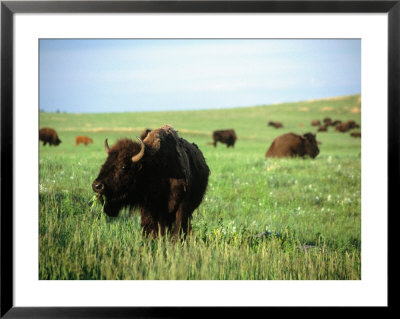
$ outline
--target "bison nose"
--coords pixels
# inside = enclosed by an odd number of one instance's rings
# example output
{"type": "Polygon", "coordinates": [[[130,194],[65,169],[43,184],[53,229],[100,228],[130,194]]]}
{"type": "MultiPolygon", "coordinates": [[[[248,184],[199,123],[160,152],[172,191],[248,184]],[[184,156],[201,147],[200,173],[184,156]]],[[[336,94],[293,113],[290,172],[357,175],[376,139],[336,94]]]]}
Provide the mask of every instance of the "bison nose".
{"type": "Polygon", "coordinates": [[[98,193],[104,190],[104,184],[103,184],[100,182],[95,181],[94,183],[93,181],[92,188],[93,190],[98,193]]]}

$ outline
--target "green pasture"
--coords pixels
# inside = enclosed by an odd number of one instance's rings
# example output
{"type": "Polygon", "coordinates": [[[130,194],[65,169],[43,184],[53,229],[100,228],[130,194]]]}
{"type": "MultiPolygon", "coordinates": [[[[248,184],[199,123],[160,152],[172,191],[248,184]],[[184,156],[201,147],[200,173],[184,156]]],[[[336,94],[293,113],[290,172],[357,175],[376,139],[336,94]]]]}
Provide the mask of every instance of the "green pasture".
{"type": "Polygon", "coordinates": [[[361,99],[358,95],[340,98],[229,109],[194,111],[88,114],[40,113],[40,127],[53,127],[63,142],[57,147],[39,144],[39,279],[120,279],[223,280],[227,279],[254,280],[317,280],[361,280],[361,140],[329,128],[327,132],[317,133],[317,140],[321,142],[319,156],[314,159],[267,159],[263,156],[275,137],[286,132],[302,133],[318,131],[311,124],[311,120],[329,117],[345,121],[351,119],[361,124],[361,99]],[[184,241],[173,241],[168,238],[148,239],[141,233],[139,217],[134,211],[123,211],[118,218],[113,219],[103,215],[101,205],[92,201],[93,193],[91,185],[106,158],[103,141],[107,137],[110,145],[122,137],[136,138],[144,128],[157,128],[168,123],[190,142],[196,143],[202,151],[211,170],[208,188],[203,202],[193,215],[193,233],[184,241]],[[238,139],[233,149],[219,143],[215,149],[210,143],[213,130],[235,128],[238,139]],[[95,141],[91,146],[73,145],[76,135],[87,135],[95,141]],[[285,127],[278,129],[266,125],[270,121],[281,121],[285,127]]]}

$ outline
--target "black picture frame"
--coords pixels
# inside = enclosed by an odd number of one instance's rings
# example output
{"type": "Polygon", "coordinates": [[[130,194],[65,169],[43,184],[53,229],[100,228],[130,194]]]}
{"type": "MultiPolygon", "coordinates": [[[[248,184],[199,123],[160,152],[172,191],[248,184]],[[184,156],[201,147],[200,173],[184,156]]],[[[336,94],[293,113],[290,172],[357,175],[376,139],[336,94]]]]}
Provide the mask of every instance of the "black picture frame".
{"type": "MultiPolygon", "coordinates": [[[[271,315],[276,312],[277,308],[252,307],[251,309],[220,308],[162,307],[149,308],[145,307],[61,307],[36,307],[32,308],[14,307],[13,298],[13,171],[13,18],[15,13],[111,13],[134,12],[186,13],[239,12],[254,13],[258,12],[285,13],[388,13],[388,187],[388,227],[393,224],[391,216],[398,212],[396,202],[399,184],[399,161],[400,127],[399,123],[400,84],[400,0],[390,1],[372,1],[368,0],[348,1],[278,1],[194,1],[1,1],[1,187],[1,282],[1,317],[10,318],[165,318],[172,318],[210,315],[217,316],[241,315],[245,313],[247,317],[259,312],[271,315]]],[[[307,314],[308,308],[296,308],[296,315],[307,314]]],[[[393,232],[388,232],[388,246],[390,252],[390,245],[393,232]]],[[[388,306],[379,309],[389,310],[392,303],[389,295],[388,306]]],[[[330,309],[333,315],[339,308],[330,309]]],[[[388,266],[391,260],[388,253],[388,266]]]]}

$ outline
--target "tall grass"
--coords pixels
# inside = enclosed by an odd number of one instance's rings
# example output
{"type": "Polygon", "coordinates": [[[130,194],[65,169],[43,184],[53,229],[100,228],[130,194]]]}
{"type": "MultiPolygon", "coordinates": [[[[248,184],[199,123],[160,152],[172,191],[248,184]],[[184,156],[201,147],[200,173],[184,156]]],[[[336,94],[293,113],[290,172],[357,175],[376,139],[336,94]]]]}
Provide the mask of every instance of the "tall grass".
{"type": "Polygon", "coordinates": [[[360,96],[351,96],[346,98],[223,110],[97,114],[66,114],[40,113],[40,127],[49,126],[55,128],[63,142],[57,147],[40,146],[39,175],[39,279],[128,279],[219,280],[238,279],[242,280],[291,279],[310,280],[361,279],[361,152],[360,139],[354,139],[347,133],[329,132],[317,134],[320,145],[320,155],[315,159],[265,159],[264,154],[274,138],[278,135],[291,131],[296,133],[315,132],[316,128],[309,125],[312,119],[321,119],[327,116],[343,120],[353,119],[360,123],[360,96]],[[155,128],[167,123],[178,130],[181,136],[198,145],[204,154],[211,171],[208,188],[204,200],[193,216],[193,233],[184,241],[174,241],[167,238],[148,239],[141,231],[137,212],[124,210],[116,220],[105,216],[100,204],[91,202],[93,195],[91,185],[106,157],[103,144],[106,136],[112,145],[118,138],[138,136],[145,127],[155,128]],[[211,141],[211,131],[225,128],[235,128],[239,139],[233,149],[220,145],[215,148],[207,143],[211,141]],[[74,147],[75,135],[87,135],[93,138],[94,145],[74,147]],[[283,122],[285,128],[277,130],[266,125],[271,120],[283,122]]]}

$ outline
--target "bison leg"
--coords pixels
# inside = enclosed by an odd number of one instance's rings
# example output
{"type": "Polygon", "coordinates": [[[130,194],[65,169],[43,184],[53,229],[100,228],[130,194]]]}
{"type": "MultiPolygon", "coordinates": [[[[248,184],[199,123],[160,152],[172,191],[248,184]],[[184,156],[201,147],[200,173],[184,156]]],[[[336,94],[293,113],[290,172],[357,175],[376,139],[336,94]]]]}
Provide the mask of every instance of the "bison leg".
{"type": "Polygon", "coordinates": [[[158,224],[150,213],[142,209],[141,212],[141,226],[143,230],[146,235],[151,235],[153,238],[157,236],[158,232],[158,224]]]}
{"type": "Polygon", "coordinates": [[[156,213],[154,214],[149,211],[142,209],[141,214],[141,226],[143,230],[146,235],[151,235],[155,239],[159,234],[162,236],[166,234],[168,230],[172,229],[173,221],[169,218],[168,214],[158,214],[156,213]]]}
{"type": "Polygon", "coordinates": [[[186,185],[184,179],[170,179],[170,195],[168,205],[168,209],[170,217],[169,223],[169,227],[174,226],[172,236],[178,236],[182,227],[185,235],[186,233],[187,227],[187,219],[184,210],[182,202],[184,198],[186,190],[186,185]]]}
{"type": "Polygon", "coordinates": [[[187,234],[191,232],[191,223],[189,215],[187,211],[184,207],[184,204],[180,204],[178,209],[176,213],[175,224],[174,229],[172,235],[173,237],[177,237],[181,234],[183,234],[183,238],[185,238],[187,234]]]}
{"type": "Polygon", "coordinates": [[[179,204],[183,199],[183,198],[185,191],[186,186],[185,185],[185,181],[182,179],[177,179],[171,178],[169,179],[170,189],[170,193],[168,201],[168,211],[171,215],[171,213],[175,213],[177,209],[179,204]]]}

